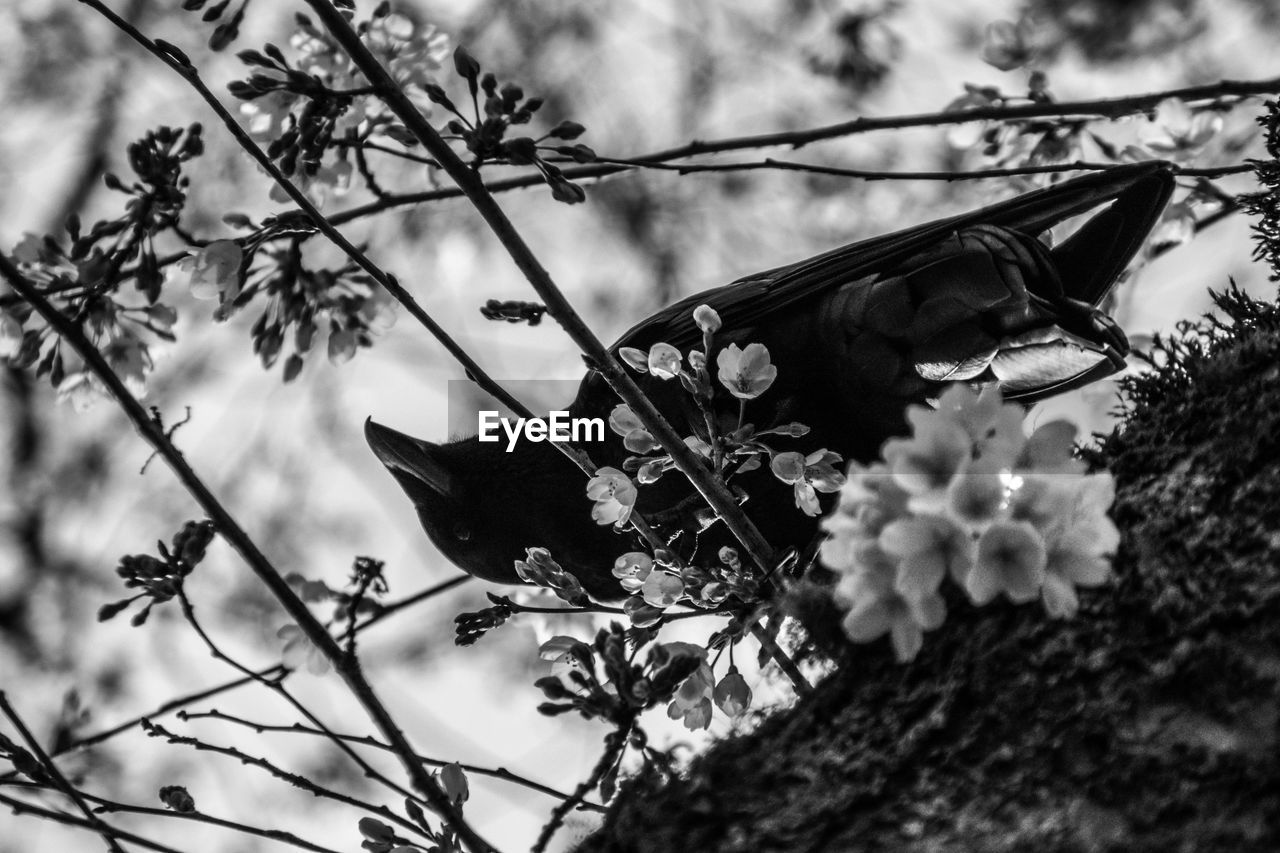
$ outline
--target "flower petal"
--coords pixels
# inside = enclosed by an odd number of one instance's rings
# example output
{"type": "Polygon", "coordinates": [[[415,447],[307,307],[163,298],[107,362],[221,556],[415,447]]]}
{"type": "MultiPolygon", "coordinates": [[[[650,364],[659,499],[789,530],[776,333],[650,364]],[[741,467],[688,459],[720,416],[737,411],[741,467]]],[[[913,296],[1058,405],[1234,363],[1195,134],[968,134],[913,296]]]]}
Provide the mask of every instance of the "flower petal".
{"type": "Polygon", "coordinates": [[[843,631],[853,642],[862,643],[873,641],[890,630],[891,624],[889,609],[882,598],[869,596],[854,602],[842,622],[843,631]]]}
{"type": "Polygon", "coordinates": [[[1043,602],[1046,612],[1053,618],[1072,618],[1078,610],[1079,602],[1073,585],[1068,581],[1054,573],[1049,573],[1045,579],[1042,591],[1043,602]]]}
{"type": "Polygon", "coordinates": [[[1038,596],[1044,580],[1047,555],[1044,539],[1028,522],[996,522],[979,537],[977,563],[969,578],[982,574],[993,578],[998,590],[1003,592],[1015,603],[1024,603],[1038,596]]]}
{"type": "Polygon", "coordinates": [[[915,622],[908,618],[895,619],[891,627],[892,634],[891,638],[897,660],[902,663],[913,660],[923,646],[923,633],[920,627],[915,622]]]}

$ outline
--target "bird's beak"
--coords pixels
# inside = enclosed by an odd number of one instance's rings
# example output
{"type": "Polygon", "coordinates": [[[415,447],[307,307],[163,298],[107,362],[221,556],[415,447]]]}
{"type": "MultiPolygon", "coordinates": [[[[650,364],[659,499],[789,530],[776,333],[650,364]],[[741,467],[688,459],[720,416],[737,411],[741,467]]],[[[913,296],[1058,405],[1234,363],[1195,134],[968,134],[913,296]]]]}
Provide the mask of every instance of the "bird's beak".
{"type": "Polygon", "coordinates": [[[412,437],[375,422],[370,417],[365,424],[366,440],[376,456],[404,487],[409,485],[405,478],[423,484],[433,491],[443,495],[451,494],[453,483],[451,474],[434,455],[435,445],[412,437]]]}

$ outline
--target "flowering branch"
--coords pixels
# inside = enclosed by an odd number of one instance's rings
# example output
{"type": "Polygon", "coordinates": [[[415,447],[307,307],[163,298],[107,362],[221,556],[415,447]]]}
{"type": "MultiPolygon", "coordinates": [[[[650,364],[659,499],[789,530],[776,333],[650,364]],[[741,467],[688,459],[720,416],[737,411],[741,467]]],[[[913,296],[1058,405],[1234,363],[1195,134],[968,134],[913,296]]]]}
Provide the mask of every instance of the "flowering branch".
{"type": "Polygon", "coordinates": [[[771,568],[772,549],[741,509],[721,480],[704,466],[570,304],[476,174],[459,157],[422,114],[363,42],[344,16],[326,0],[307,0],[308,4],[370,82],[380,91],[382,99],[411,133],[441,165],[477,209],[546,306],[549,314],[562,326],[611,387],[643,421],[657,440],[764,572],[771,568]]]}
{"type": "MultiPolygon", "coordinates": [[[[687,477],[763,572],[768,573],[773,563],[772,548],[737,503],[719,476],[705,467],[570,304],[476,174],[460,158],[425,118],[358,36],[344,16],[325,0],[306,1],[356,65],[382,94],[382,98],[410,132],[442,166],[483,217],[546,306],[547,312],[562,326],[610,386],[646,426],[656,442],[669,453],[676,467],[687,477]]],[[[770,652],[801,693],[808,691],[808,684],[793,663],[773,644],[770,652]]],[[[634,518],[632,524],[652,544],[662,545],[641,519],[634,518]]],[[[757,624],[752,626],[753,635],[762,639],[767,635],[757,624]]]]}
{"type": "Polygon", "coordinates": [[[213,523],[217,531],[232,546],[310,640],[325,655],[397,755],[413,784],[473,852],[482,853],[495,850],[469,826],[437,782],[421,767],[407,739],[364,675],[357,659],[347,656],[226,508],[217,499],[179,451],[159,423],[149,415],[78,326],[53,307],[9,259],[0,254],[0,272],[12,288],[80,355],[89,370],[103,383],[145,441],[163,459],[213,523]]]}
{"type": "Polygon", "coordinates": [[[403,305],[410,314],[429,331],[464,368],[472,379],[485,390],[522,417],[532,417],[532,413],[488,375],[471,357],[417,302],[395,277],[387,274],[346,238],[314,205],[264,152],[202,81],[197,71],[185,54],[166,42],[151,40],[104,5],[98,0],[78,0],[99,13],[186,81],[216,114],[236,141],[289,196],[315,227],[403,305]]]}

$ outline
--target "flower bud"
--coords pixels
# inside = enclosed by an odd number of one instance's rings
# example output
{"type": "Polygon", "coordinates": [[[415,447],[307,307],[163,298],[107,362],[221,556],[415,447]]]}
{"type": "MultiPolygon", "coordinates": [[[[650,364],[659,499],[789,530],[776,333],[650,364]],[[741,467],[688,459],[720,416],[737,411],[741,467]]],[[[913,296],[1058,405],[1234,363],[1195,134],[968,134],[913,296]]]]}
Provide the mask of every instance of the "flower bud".
{"type": "Polygon", "coordinates": [[[642,350],[632,347],[624,347],[619,348],[619,356],[624,363],[638,372],[644,373],[648,372],[648,355],[642,350]]]}
{"type": "Polygon", "coordinates": [[[693,311],[694,322],[703,333],[713,333],[717,331],[721,328],[721,320],[719,314],[708,305],[702,304],[693,311]]]}

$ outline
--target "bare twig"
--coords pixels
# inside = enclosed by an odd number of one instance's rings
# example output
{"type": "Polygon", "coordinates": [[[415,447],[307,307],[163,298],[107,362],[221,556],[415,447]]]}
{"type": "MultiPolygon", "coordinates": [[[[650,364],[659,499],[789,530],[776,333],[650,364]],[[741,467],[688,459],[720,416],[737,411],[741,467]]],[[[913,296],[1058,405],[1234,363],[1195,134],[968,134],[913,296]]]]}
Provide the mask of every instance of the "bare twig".
{"type": "MultiPolygon", "coordinates": [[[[206,689],[178,697],[164,703],[146,714],[138,715],[104,730],[68,743],[55,752],[55,756],[92,747],[138,727],[142,722],[179,710],[200,701],[214,697],[246,685],[286,678],[292,671],[278,664],[270,667],[251,671],[243,677],[230,680],[206,689]]],[[[470,580],[470,576],[460,575],[385,606],[356,627],[358,632],[370,627],[391,615],[470,580]]],[[[13,777],[13,771],[0,775],[0,782],[13,777]]]]}
{"type": "Polygon", "coordinates": [[[70,799],[83,814],[91,827],[101,836],[111,853],[125,853],[117,840],[117,831],[93,812],[78,789],[68,781],[28,728],[23,720],[10,703],[4,691],[0,691],[0,710],[18,732],[49,779],[54,787],[70,799]]]}
{"type": "Polygon", "coordinates": [[[169,744],[189,746],[199,751],[211,752],[229,757],[243,764],[259,768],[280,780],[316,796],[339,802],[357,809],[375,814],[416,834],[425,836],[424,830],[408,819],[397,814],[384,806],[379,806],[326,787],[309,778],[283,769],[265,758],[247,753],[237,748],[213,744],[194,737],[179,735],[157,725],[144,720],[143,726],[148,735],[165,739],[169,744]]]}
{"type": "Polygon", "coordinates": [[[383,605],[379,605],[375,612],[362,622],[354,626],[354,632],[359,632],[375,624],[404,609],[452,589],[470,580],[472,576],[463,574],[448,579],[402,599],[383,605]]]}
{"type": "MultiPolygon", "coordinates": [[[[638,168],[672,171],[682,174],[713,172],[731,172],[764,170],[789,171],[853,178],[869,181],[931,181],[950,182],[1084,171],[1105,171],[1116,167],[1116,163],[1077,161],[1065,163],[979,169],[963,172],[947,170],[900,171],[856,169],[769,158],[763,160],[705,164],[673,164],[630,161],[638,168]]],[[[1254,169],[1249,163],[1210,167],[1191,167],[1172,164],[1171,171],[1176,175],[1206,178],[1215,178],[1250,172],[1254,169]]]]}
{"type": "Polygon", "coordinates": [[[173,699],[161,705],[147,714],[138,716],[105,730],[67,744],[54,754],[60,755],[94,746],[122,733],[135,728],[143,721],[172,712],[199,701],[216,696],[245,685],[259,682],[263,679],[268,679],[286,676],[289,671],[283,665],[275,665],[249,673],[244,677],[228,681],[210,688],[173,699]]]}
{"type": "MultiPolygon", "coordinates": [[[[332,736],[341,738],[351,743],[389,751],[387,745],[369,736],[328,733],[299,724],[283,725],[264,724],[212,709],[206,712],[185,712],[179,715],[182,720],[203,719],[213,719],[248,727],[259,733],[270,732],[303,734],[328,737],[332,736]]],[[[456,764],[468,773],[497,779],[519,785],[561,800],[567,799],[570,795],[512,772],[503,767],[491,768],[459,762],[451,762],[419,755],[419,760],[430,766],[441,767],[451,764],[456,764]]],[[[605,807],[589,802],[582,802],[582,807],[587,810],[602,812],[606,811],[605,807]]]]}
{"type": "Polygon", "coordinates": [[[174,819],[198,823],[227,829],[246,835],[263,838],[282,843],[313,853],[340,853],[340,851],[306,840],[295,834],[284,830],[266,829],[237,821],[221,818],[198,811],[184,812],[166,808],[151,807],[119,802],[86,793],[84,798],[96,804],[101,811],[140,815],[152,817],[174,819]]]}
{"type": "MultiPolygon", "coordinates": [[[[0,793],[0,803],[8,807],[16,815],[26,814],[56,823],[96,831],[97,828],[93,820],[82,818],[57,810],[44,807],[0,793]]],[[[115,836],[120,840],[161,853],[184,853],[184,852],[125,830],[116,829],[115,836]]]]}
{"type": "MultiPolygon", "coordinates": [[[[329,737],[330,741],[354,763],[367,777],[381,784],[401,796],[416,799],[411,793],[379,772],[341,738],[336,737],[326,725],[278,679],[254,678],[258,683],[275,692],[284,699],[301,715],[329,737]]],[[[177,595],[184,617],[215,658],[224,662],[247,677],[255,678],[254,672],[224,652],[205,630],[195,614],[195,609],[184,589],[180,585],[177,589],[177,595]]]]}

